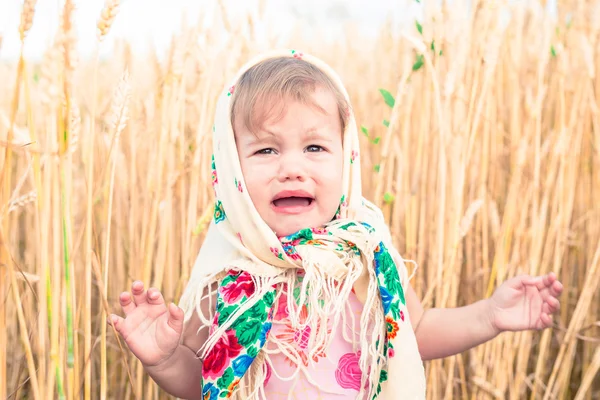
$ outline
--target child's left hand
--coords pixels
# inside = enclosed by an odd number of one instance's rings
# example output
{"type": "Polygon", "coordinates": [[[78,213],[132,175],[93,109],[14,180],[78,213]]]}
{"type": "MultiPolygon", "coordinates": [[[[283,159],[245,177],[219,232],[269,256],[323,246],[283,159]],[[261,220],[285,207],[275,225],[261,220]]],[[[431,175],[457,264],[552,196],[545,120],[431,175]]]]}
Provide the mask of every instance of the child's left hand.
{"type": "Polygon", "coordinates": [[[528,275],[521,275],[508,280],[499,286],[488,301],[490,309],[490,322],[497,333],[504,331],[517,331],[533,329],[540,330],[552,326],[552,314],[560,309],[560,304],[558,298],[562,292],[563,286],[554,273],[550,273],[544,276],[532,277],[528,275]]]}

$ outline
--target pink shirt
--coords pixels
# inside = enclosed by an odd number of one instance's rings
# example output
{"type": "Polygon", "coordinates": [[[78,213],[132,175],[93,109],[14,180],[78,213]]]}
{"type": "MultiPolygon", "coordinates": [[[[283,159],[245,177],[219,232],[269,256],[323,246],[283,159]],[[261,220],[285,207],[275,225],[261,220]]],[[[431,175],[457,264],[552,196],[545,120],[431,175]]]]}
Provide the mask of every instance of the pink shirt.
{"type": "Polygon", "coordinates": [[[359,391],[361,376],[358,348],[354,348],[344,337],[342,328],[346,330],[346,337],[358,342],[362,304],[352,292],[349,299],[351,314],[347,312],[348,317],[345,322],[340,317],[340,322],[330,346],[309,359],[308,339],[310,332],[310,326],[301,331],[292,328],[288,317],[285,294],[280,297],[272,328],[269,337],[265,346],[268,352],[267,369],[267,377],[265,381],[265,393],[268,400],[307,399],[313,400],[322,399],[355,399],[359,391]],[[299,353],[302,361],[301,367],[294,378],[290,380],[286,380],[294,375],[298,369],[295,363],[282,352],[285,346],[290,346],[299,353]],[[354,321],[349,317],[352,313],[354,321]]]}

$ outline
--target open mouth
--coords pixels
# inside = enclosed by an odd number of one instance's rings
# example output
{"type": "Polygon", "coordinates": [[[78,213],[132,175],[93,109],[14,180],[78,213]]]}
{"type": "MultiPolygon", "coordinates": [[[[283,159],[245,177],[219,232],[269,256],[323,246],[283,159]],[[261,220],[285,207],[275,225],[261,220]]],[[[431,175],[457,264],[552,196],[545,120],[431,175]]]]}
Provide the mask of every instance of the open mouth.
{"type": "Polygon", "coordinates": [[[277,194],[272,201],[272,206],[276,211],[294,213],[305,211],[309,207],[314,204],[315,198],[308,193],[303,191],[284,191],[277,194]]]}
{"type": "Polygon", "coordinates": [[[286,197],[277,199],[272,202],[275,207],[306,207],[311,205],[314,199],[307,197],[297,197],[291,196],[293,197],[286,197]]]}

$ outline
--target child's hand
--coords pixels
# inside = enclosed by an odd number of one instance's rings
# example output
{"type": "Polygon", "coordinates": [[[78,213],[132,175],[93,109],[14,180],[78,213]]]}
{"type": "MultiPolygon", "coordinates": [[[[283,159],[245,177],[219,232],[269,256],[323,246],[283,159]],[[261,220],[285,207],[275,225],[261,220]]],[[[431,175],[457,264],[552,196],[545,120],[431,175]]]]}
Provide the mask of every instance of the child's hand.
{"type": "Polygon", "coordinates": [[[553,272],[543,276],[533,277],[526,275],[518,276],[506,281],[497,289],[489,300],[492,327],[499,333],[503,331],[517,331],[533,329],[541,330],[550,327],[552,323],[552,314],[560,309],[560,304],[558,298],[562,292],[563,287],[553,272]]]}
{"type": "Polygon", "coordinates": [[[133,299],[129,292],[122,292],[118,299],[126,316],[125,318],[112,314],[108,320],[122,336],[132,352],[142,363],[146,367],[159,365],[168,359],[177,349],[183,329],[184,312],[172,303],[167,309],[162,295],[157,289],[151,288],[146,292],[142,282],[136,281],[132,284],[133,299]]]}

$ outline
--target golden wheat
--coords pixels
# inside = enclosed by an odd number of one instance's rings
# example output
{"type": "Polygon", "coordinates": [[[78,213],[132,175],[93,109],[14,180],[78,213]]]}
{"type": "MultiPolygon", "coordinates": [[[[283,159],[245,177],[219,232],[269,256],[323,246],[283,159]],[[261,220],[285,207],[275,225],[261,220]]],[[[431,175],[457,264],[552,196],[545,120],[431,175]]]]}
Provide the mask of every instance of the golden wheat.
{"type": "MultiPolygon", "coordinates": [[[[352,101],[361,135],[364,193],[382,207],[399,250],[420,266],[411,282],[427,307],[456,307],[485,298],[505,279],[519,273],[543,274],[554,270],[566,287],[554,327],[543,332],[504,333],[490,342],[455,357],[427,362],[428,399],[592,399],[600,397],[600,321],[600,107],[600,7],[594,0],[562,2],[555,17],[535,2],[484,1],[465,3],[423,2],[424,18],[400,32],[389,21],[375,38],[363,37],[352,25],[345,28],[344,38],[332,43],[304,39],[299,29],[285,44],[320,56],[342,75],[352,101]]],[[[107,0],[97,24],[98,47],[90,60],[78,60],[72,23],[74,2],[66,0],[58,33],[40,65],[21,56],[17,62],[0,64],[0,322],[0,364],[0,398],[71,399],[167,399],[104,321],[108,312],[120,312],[117,297],[135,278],[160,288],[167,302],[179,300],[212,214],[212,192],[210,183],[211,131],[217,96],[228,78],[251,55],[282,41],[268,34],[260,40],[253,29],[270,26],[263,13],[236,19],[219,1],[216,25],[186,27],[173,42],[165,60],[136,54],[127,43],[118,43],[108,60],[97,55],[118,15],[118,1],[107,0]]],[[[25,1],[20,29],[23,46],[33,20],[34,2],[25,1]]]]}

